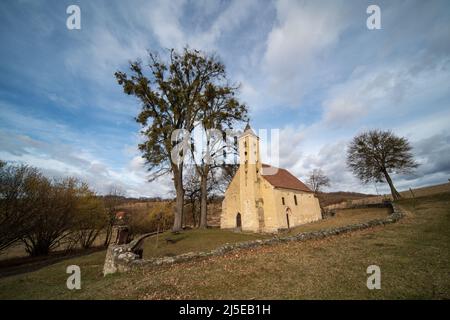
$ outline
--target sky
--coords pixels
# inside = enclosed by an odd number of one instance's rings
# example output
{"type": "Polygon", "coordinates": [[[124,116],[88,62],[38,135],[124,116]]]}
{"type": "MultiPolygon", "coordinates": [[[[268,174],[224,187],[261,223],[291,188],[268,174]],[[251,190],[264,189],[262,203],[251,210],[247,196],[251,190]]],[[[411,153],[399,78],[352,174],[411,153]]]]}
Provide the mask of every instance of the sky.
{"type": "Polygon", "coordinates": [[[17,0],[0,2],[0,159],[35,166],[51,177],[74,176],[87,182],[100,194],[117,185],[132,197],[171,197],[173,187],[169,175],[149,183],[149,174],[137,148],[140,141],[139,126],[134,120],[139,111],[139,103],[135,98],[125,95],[113,76],[116,70],[127,71],[129,60],[146,59],[148,50],[163,53],[169,48],[181,49],[186,46],[218,55],[225,65],[230,79],[241,84],[238,98],[249,106],[251,125],[256,131],[278,129],[280,134],[279,164],[304,181],[312,169],[321,168],[332,181],[327,191],[348,191],[378,193],[389,192],[386,184],[362,184],[345,165],[346,149],[352,137],[368,129],[390,130],[410,141],[419,166],[412,174],[393,174],[394,182],[399,189],[449,182],[450,172],[450,1],[335,1],[279,1],[247,0],[225,1],[206,0],[186,1],[114,1],[110,0],[70,1],[17,0]],[[81,30],[68,30],[66,8],[73,3],[81,8],[81,30]],[[378,5],[381,13],[381,29],[368,30],[366,21],[369,16],[365,9],[372,4],[378,5]]]}

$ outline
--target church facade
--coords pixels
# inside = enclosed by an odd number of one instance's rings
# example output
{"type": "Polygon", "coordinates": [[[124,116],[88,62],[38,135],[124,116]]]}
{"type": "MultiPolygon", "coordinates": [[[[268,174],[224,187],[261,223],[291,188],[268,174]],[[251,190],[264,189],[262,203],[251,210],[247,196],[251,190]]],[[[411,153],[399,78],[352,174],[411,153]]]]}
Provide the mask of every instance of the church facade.
{"type": "Polygon", "coordinates": [[[238,141],[240,164],[238,169],[227,189],[222,204],[222,210],[220,226],[224,229],[239,229],[243,231],[260,232],[275,232],[322,219],[319,202],[312,191],[303,183],[288,171],[284,169],[262,164],[260,160],[259,139],[248,124],[238,141]]]}

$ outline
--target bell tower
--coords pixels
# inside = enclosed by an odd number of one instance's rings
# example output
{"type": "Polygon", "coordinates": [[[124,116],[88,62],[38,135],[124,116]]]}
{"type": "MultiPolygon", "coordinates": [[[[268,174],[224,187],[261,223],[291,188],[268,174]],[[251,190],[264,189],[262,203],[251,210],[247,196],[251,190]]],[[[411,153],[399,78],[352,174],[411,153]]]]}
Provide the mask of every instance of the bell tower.
{"type": "Polygon", "coordinates": [[[239,167],[240,185],[241,208],[243,229],[262,229],[264,226],[264,219],[261,215],[262,202],[261,193],[261,174],[262,166],[260,158],[259,142],[259,138],[247,123],[243,133],[239,138],[239,153],[240,163],[239,167]]]}
{"type": "Polygon", "coordinates": [[[253,181],[257,179],[261,172],[261,166],[259,144],[259,138],[254,132],[251,128],[248,122],[243,133],[239,138],[239,148],[240,168],[247,177],[249,179],[253,179],[253,181]]]}

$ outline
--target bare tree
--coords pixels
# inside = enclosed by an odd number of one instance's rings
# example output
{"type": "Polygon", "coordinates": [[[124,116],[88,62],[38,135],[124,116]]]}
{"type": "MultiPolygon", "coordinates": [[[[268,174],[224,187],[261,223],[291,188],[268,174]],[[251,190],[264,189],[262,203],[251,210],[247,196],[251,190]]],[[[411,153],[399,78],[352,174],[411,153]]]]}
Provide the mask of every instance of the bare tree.
{"type": "Polygon", "coordinates": [[[43,177],[37,169],[24,165],[12,165],[0,160],[0,251],[9,247],[14,244],[30,231],[33,225],[33,217],[38,205],[39,198],[37,197],[36,186],[43,177]]]}
{"type": "Polygon", "coordinates": [[[198,119],[200,105],[199,100],[207,85],[224,76],[225,72],[224,65],[213,56],[203,54],[199,51],[185,48],[181,54],[171,49],[168,61],[164,61],[157,54],[149,53],[149,73],[145,76],[141,63],[137,61],[130,64],[131,76],[119,71],[115,73],[118,83],[122,85],[125,93],[136,96],[142,103],[142,109],[136,120],[142,125],[142,133],[145,140],[139,147],[152,174],[151,179],[170,173],[172,174],[176,196],[176,201],[173,231],[181,231],[184,202],[183,176],[184,158],[187,152],[184,147],[185,132],[190,133],[194,128],[195,123],[198,119]]]}
{"type": "MultiPolygon", "coordinates": [[[[196,171],[197,170],[188,170],[186,177],[184,180],[185,196],[185,203],[190,206],[191,212],[192,217],[191,218],[193,227],[196,227],[199,220],[199,210],[200,194],[201,190],[200,185],[200,179],[196,171]]],[[[189,220],[184,217],[184,221],[189,220]]]]}
{"type": "Polygon", "coordinates": [[[70,249],[79,244],[85,249],[91,246],[105,225],[106,217],[102,201],[89,189],[88,185],[74,178],[50,179],[44,176],[38,169],[24,165],[11,165],[0,161],[0,250],[5,249],[19,241],[22,241],[28,254],[33,256],[46,255],[53,249],[70,249]]]}
{"type": "Polygon", "coordinates": [[[93,246],[95,241],[108,224],[109,218],[106,213],[103,202],[94,192],[90,190],[87,184],[82,184],[78,192],[78,201],[74,226],[74,230],[73,232],[77,242],[82,248],[87,249],[93,246]]]}
{"type": "Polygon", "coordinates": [[[74,223],[77,206],[79,182],[73,178],[68,178],[58,181],[49,179],[42,177],[34,186],[36,199],[38,199],[36,208],[33,213],[32,228],[21,239],[25,246],[26,251],[32,256],[46,255],[53,249],[61,245],[64,240],[71,235],[72,228],[74,223]]]}
{"type": "Polygon", "coordinates": [[[200,118],[199,125],[204,132],[206,140],[202,145],[194,144],[190,151],[198,151],[192,153],[195,165],[195,169],[200,177],[201,197],[201,204],[200,227],[207,228],[207,212],[208,182],[214,174],[214,170],[224,164],[230,144],[227,140],[233,139],[236,133],[232,131],[233,124],[247,120],[247,105],[239,103],[235,96],[239,86],[230,86],[223,75],[224,83],[209,83],[200,98],[200,110],[199,114],[200,118]],[[201,157],[196,157],[199,153],[201,157]]]}
{"type": "Polygon", "coordinates": [[[321,169],[315,169],[310,172],[309,177],[307,181],[307,184],[313,191],[316,195],[320,191],[322,187],[330,186],[330,179],[325,175],[321,169]]]}
{"type": "Polygon", "coordinates": [[[234,177],[239,167],[239,164],[235,163],[233,164],[226,164],[219,166],[221,167],[216,168],[216,172],[213,175],[212,182],[213,180],[213,189],[212,187],[213,192],[217,195],[223,195],[234,177]]]}
{"type": "Polygon", "coordinates": [[[377,182],[382,182],[386,181],[389,185],[393,199],[396,200],[401,198],[392,181],[389,173],[408,173],[419,165],[414,160],[411,151],[411,146],[406,138],[395,136],[391,131],[371,130],[354,137],[348,148],[347,157],[347,164],[356,176],[365,183],[372,181],[377,182]]]}
{"type": "Polygon", "coordinates": [[[116,222],[116,213],[118,212],[120,204],[123,204],[124,196],[124,191],[117,186],[111,186],[107,194],[103,197],[104,207],[106,213],[107,219],[107,223],[106,225],[104,246],[107,247],[111,240],[112,234],[112,230],[116,222]]]}

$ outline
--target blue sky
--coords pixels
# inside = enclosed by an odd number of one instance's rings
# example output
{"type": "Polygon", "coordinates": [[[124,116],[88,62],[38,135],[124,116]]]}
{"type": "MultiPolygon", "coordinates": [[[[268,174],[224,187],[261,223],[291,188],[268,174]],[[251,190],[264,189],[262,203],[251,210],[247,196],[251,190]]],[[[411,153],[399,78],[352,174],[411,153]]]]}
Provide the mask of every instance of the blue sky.
{"type": "MultiPolygon", "coordinates": [[[[191,47],[218,54],[224,62],[231,79],[241,83],[240,99],[249,105],[253,128],[280,129],[280,164],[304,180],[310,170],[320,167],[330,176],[332,184],[329,190],[376,192],[375,185],[362,185],[345,167],[345,147],[355,134],[370,128],[390,129],[411,141],[417,161],[422,164],[413,175],[394,175],[394,181],[400,189],[444,182],[450,177],[450,23],[450,3],[446,1],[266,1],[247,0],[227,1],[201,0],[197,1],[51,1],[1,1],[0,8],[0,159],[31,164],[54,176],[72,175],[87,181],[101,194],[112,185],[119,185],[130,196],[168,196],[173,188],[168,176],[149,184],[144,164],[137,149],[139,128],[132,118],[140,111],[136,99],[124,95],[113,76],[115,70],[127,70],[127,61],[146,57],[146,50],[160,51],[169,48],[191,47]],[[68,30],[66,8],[73,3],[81,7],[81,30],[68,30]],[[375,3],[381,8],[381,30],[368,30],[366,7],[375,3]]],[[[379,192],[388,191],[383,184],[376,186],[379,192]]]]}

